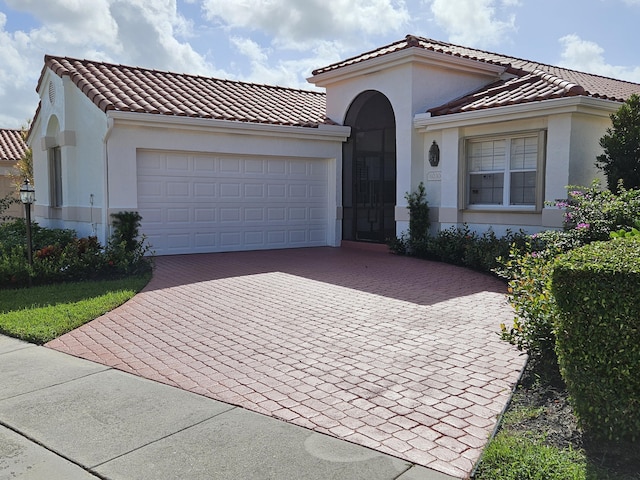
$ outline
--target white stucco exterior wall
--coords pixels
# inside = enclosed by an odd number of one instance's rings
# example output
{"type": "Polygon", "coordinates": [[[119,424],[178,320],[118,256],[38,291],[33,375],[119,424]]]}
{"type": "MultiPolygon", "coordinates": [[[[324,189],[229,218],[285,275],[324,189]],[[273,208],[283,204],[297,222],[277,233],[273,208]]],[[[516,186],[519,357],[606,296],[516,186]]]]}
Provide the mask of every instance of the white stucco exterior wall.
{"type": "Polygon", "coordinates": [[[467,138],[516,134],[520,132],[545,131],[546,143],[544,163],[543,202],[553,202],[557,199],[566,198],[566,187],[570,185],[589,185],[596,178],[601,178],[601,174],[594,165],[595,158],[601,151],[598,142],[610,124],[609,115],[619,107],[618,103],[583,97],[573,97],[475,112],[431,118],[427,115],[416,115],[415,128],[422,134],[422,143],[425,154],[425,180],[433,221],[437,222],[436,228],[445,228],[466,223],[474,230],[484,232],[490,227],[498,234],[503,234],[507,228],[514,230],[522,229],[531,233],[550,228],[562,227],[562,212],[553,206],[543,205],[542,210],[526,212],[516,209],[498,208],[486,211],[476,211],[465,208],[465,171],[464,142],[467,138]],[[437,141],[440,147],[441,160],[438,169],[428,165],[426,155],[433,140],[437,141]]]}
{"type": "Polygon", "coordinates": [[[438,106],[496,80],[502,72],[503,68],[490,65],[479,65],[475,62],[417,49],[407,49],[369,61],[342,68],[335,72],[328,72],[309,78],[310,82],[327,89],[327,116],[339,123],[344,123],[348,111],[354,100],[362,93],[371,90],[384,94],[391,104],[395,115],[396,129],[396,202],[395,215],[397,236],[407,230],[409,221],[405,194],[415,190],[420,181],[424,181],[427,159],[422,136],[413,128],[414,118],[417,114],[422,114],[432,107],[438,106]]]}
{"type": "Polygon", "coordinates": [[[103,156],[102,139],[106,130],[106,117],[71,81],[68,77],[61,78],[49,71],[45,75],[41,85],[41,109],[30,139],[33,152],[36,190],[35,219],[44,226],[75,229],[80,236],[96,235],[103,241],[102,232],[104,195],[102,168],[103,156]],[[62,206],[54,208],[50,203],[49,160],[49,149],[56,146],[61,148],[62,168],[62,206]]]}
{"type": "Polygon", "coordinates": [[[108,162],[109,214],[124,210],[137,210],[138,203],[136,159],[138,150],[162,150],[183,152],[284,157],[301,157],[329,161],[331,178],[329,184],[331,245],[340,245],[341,231],[337,200],[338,183],[341,170],[342,144],[349,132],[349,128],[330,126],[321,126],[317,128],[291,127],[251,124],[200,119],[171,119],[157,115],[118,113],[109,113],[115,124],[110,134],[107,148],[108,162]]]}

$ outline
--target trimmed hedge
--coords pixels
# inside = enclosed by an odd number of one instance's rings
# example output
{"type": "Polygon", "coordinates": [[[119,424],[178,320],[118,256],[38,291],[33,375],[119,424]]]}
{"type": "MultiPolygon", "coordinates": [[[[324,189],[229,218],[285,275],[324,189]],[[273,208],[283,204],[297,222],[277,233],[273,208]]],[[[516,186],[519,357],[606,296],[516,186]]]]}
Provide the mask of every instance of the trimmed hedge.
{"type": "Polygon", "coordinates": [[[618,441],[640,439],[640,241],[628,238],[621,238],[606,242],[595,242],[560,256],[554,266],[552,277],[552,290],[558,310],[556,330],[556,348],[560,369],[573,402],[574,410],[582,427],[593,437],[618,441]]]}

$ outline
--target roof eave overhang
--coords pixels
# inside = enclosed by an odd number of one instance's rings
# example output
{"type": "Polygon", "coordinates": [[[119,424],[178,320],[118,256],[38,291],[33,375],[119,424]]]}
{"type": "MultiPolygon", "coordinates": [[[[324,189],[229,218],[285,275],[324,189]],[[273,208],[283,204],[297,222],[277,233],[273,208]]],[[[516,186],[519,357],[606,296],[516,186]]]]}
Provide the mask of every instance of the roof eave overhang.
{"type": "Polygon", "coordinates": [[[331,84],[359,76],[372,74],[380,71],[411,63],[418,65],[428,66],[461,72],[463,72],[495,78],[500,76],[508,68],[504,66],[419,48],[408,48],[355,63],[317,74],[307,78],[307,81],[319,87],[325,87],[331,84]]]}
{"type": "Polygon", "coordinates": [[[432,117],[430,113],[418,114],[414,116],[414,127],[421,133],[432,132],[446,129],[509,121],[570,113],[579,113],[597,116],[608,117],[620,107],[620,102],[584,96],[569,97],[498,107],[432,117]]]}
{"type": "Polygon", "coordinates": [[[113,120],[116,126],[123,126],[127,125],[140,127],[159,128],[169,128],[177,130],[200,131],[211,133],[218,133],[283,137],[345,142],[350,134],[350,127],[346,126],[321,124],[316,127],[310,127],[270,124],[212,119],[206,118],[154,114],[134,112],[126,112],[110,110],[106,114],[108,118],[113,120]]]}

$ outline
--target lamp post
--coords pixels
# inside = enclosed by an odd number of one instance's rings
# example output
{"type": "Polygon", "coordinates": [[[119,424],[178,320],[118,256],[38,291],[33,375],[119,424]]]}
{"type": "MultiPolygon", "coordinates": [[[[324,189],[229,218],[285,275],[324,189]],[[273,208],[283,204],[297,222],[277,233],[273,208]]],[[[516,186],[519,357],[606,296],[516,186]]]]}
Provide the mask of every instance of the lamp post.
{"type": "Polygon", "coordinates": [[[21,202],[25,205],[27,250],[28,262],[31,267],[33,265],[32,252],[31,220],[31,206],[35,201],[35,190],[30,184],[29,180],[25,178],[25,180],[20,189],[20,196],[21,202]]]}

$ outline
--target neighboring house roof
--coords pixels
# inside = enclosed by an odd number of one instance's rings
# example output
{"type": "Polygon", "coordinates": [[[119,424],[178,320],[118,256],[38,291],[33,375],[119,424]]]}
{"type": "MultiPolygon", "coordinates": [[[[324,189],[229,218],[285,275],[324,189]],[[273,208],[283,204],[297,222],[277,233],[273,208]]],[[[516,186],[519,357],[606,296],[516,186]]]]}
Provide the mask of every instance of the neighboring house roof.
{"type": "Polygon", "coordinates": [[[324,93],[183,74],[77,59],[47,55],[42,73],[38,82],[38,91],[47,67],[60,77],[66,76],[99,108],[105,112],[113,110],[118,111],[180,116],[269,124],[311,127],[334,123],[326,119],[326,103],[324,93]]]}
{"type": "Polygon", "coordinates": [[[333,71],[406,49],[418,48],[451,56],[468,59],[504,67],[509,77],[483,87],[478,90],[446,104],[428,110],[433,116],[450,114],[516,104],[580,95],[622,102],[635,93],[640,95],[640,84],[605,77],[540,63],[411,35],[407,35],[405,39],[360,55],[313,71],[313,76],[333,71]]]}
{"type": "Polygon", "coordinates": [[[21,130],[13,129],[0,129],[0,161],[7,161],[14,162],[20,160],[25,154],[27,147],[24,140],[23,135],[21,130]]]}

